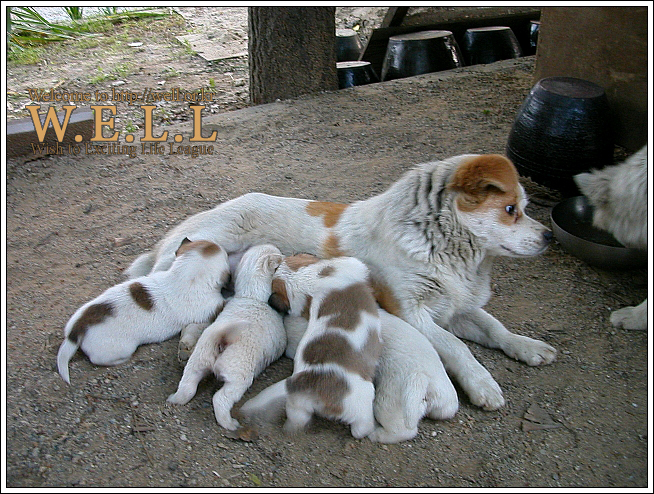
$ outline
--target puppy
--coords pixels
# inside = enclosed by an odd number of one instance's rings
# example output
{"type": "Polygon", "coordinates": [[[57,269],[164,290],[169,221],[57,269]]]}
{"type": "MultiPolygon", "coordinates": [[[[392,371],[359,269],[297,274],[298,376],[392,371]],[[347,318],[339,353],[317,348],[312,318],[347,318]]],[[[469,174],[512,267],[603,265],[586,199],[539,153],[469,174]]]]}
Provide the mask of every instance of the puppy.
{"type": "Polygon", "coordinates": [[[287,257],[275,274],[270,304],[278,310],[297,316],[305,313],[308,319],[308,327],[297,348],[292,376],[267,388],[241,408],[243,415],[250,416],[274,406],[276,402],[285,400],[286,416],[285,431],[293,433],[303,429],[315,413],[332,420],[340,420],[350,425],[352,435],[356,438],[365,437],[373,431],[375,426],[373,411],[374,390],[373,377],[381,349],[379,313],[368,281],[369,271],[363,263],[354,258],[344,257],[321,261],[309,254],[287,257]]]}
{"type": "MultiPolygon", "coordinates": [[[[374,377],[375,395],[373,408],[376,421],[380,424],[368,437],[373,441],[387,443],[396,443],[414,438],[417,434],[419,420],[425,416],[435,420],[449,419],[455,415],[458,409],[458,399],[456,391],[445,371],[438,355],[424,335],[408,324],[380,308],[379,313],[381,325],[382,349],[374,377]]],[[[285,316],[284,321],[288,339],[286,355],[292,359],[307,326],[307,321],[301,317],[285,316]]]]}
{"type": "Polygon", "coordinates": [[[176,252],[176,258],[168,271],[160,271],[121,283],[108,289],[96,298],[86,303],[75,312],[66,325],[64,331],[65,338],[59,349],[57,360],[59,374],[69,384],[68,361],[80,346],[93,364],[109,366],[117,365],[128,360],[139,345],[164,341],[177,334],[187,324],[209,321],[223,308],[224,302],[221,290],[230,277],[227,252],[216,244],[201,240],[192,242],[185,238],[176,252]]]}
{"type": "Polygon", "coordinates": [[[176,393],[169,396],[167,402],[185,405],[195,395],[198,384],[210,371],[225,382],[213,397],[213,404],[216,421],[225,429],[236,430],[240,423],[230,415],[232,407],[243,395],[258,374],[282,355],[286,346],[286,335],[281,315],[268,305],[273,274],[283,259],[279,250],[271,245],[259,245],[246,251],[235,270],[235,296],[229,299],[222,312],[211,325],[202,332],[186,365],[176,393]]]}
{"type": "MultiPolygon", "coordinates": [[[[627,247],[647,250],[647,223],[648,203],[647,164],[647,144],[621,164],[607,167],[603,169],[577,175],[573,178],[580,190],[594,207],[593,224],[598,228],[608,231],[620,242],[627,247]]],[[[634,330],[647,330],[647,298],[639,306],[627,307],[614,311],[611,315],[610,320],[613,326],[634,330]]]]}

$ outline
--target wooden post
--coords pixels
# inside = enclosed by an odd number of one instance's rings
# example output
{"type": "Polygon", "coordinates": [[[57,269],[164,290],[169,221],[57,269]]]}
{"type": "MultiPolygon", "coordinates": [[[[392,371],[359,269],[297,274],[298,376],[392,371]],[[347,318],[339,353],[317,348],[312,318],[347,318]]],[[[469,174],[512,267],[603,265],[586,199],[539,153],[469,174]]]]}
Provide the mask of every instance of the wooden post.
{"type": "Polygon", "coordinates": [[[258,104],[273,102],[278,99],[286,99],[305,94],[338,89],[335,46],[335,7],[248,7],[249,47],[249,77],[251,103],[258,104]]]}

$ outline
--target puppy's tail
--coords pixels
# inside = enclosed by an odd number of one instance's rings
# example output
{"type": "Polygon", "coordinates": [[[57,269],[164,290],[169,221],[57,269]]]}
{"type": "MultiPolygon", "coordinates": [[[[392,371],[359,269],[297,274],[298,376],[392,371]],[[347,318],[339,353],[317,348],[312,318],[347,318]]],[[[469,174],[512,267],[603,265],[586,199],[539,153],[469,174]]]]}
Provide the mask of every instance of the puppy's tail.
{"type": "Polygon", "coordinates": [[[247,321],[239,320],[237,321],[230,321],[223,324],[208,328],[209,334],[212,336],[214,353],[213,358],[214,360],[230,345],[238,341],[242,332],[247,330],[250,325],[247,321]]]}
{"type": "Polygon", "coordinates": [[[70,385],[69,371],[68,364],[70,360],[80,346],[79,342],[77,343],[66,337],[60,347],[58,352],[57,359],[58,372],[63,379],[70,385]]]}
{"type": "Polygon", "coordinates": [[[137,257],[132,263],[125,271],[125,273],[129,279],[147,275],[151,272],[155,262],[156,255],[155,251],[149,251],[137,257]]]}
{"type": "Polygon", "coordinates": [[[415,428],[425,412],[424,408],[416,405],[422,403],[426,395],[428,384],[428,377],[421,373],[418,373],[411,378],[409,383],[404,388],[402,392],[402,402],[404,413],[404,424],[407,429],[411,429],[415,428]]]}
{"type": "Polygon", "coordinates": [[[247,419],[261,419],[268,422],[272,422],[281,416],[283,410],[286,404],[287,395],[286,386],[286,379],[284,379],[266,388],[255,397],[249,400],[241,407],[240,411],[247,419]]]}

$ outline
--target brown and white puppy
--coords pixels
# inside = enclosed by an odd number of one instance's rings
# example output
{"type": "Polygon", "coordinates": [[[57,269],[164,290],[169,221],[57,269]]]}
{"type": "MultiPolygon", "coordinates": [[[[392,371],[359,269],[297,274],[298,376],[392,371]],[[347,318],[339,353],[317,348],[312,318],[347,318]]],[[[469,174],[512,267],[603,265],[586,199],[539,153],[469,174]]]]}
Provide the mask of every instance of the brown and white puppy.
{"type": "MultiPolygon", "coordinates": [[[[648,243],[647,229],[648,225],[648,147],[646,145],[620,164],[576,175],[574,179],[580,190],[594,207],[593,225],[609,232],[626,247],[641,249],[647,249],[648,243]]],[[[610,319],[613,326],[631,330],[647,330],[647,298],[637,306],[620,308],[611,314],[610,319]]]]}
{"type": "Polygon", "coordinates": [[[425,335],[437,351],[450,376],[457,380],[474,404],[489,410],[500,408],[505,403],[501,389],[491,375],[474,357],[460,337],[503,351],[509,356],[531,365],[549,364],[555,360],[556,350],[547,343],[512,333],[483,309],[491,294],[490,283],[493,260],[498,256],[521,257],[535,256],[545,251],[552,237],[550,230],[525,213],[527,200],[514,165],[505,157],[498,155],[460,155],[448,159],[422,164],[408,171],[382,194],[348,205],[250,193],[193,216],[178,225],[149,252],[138,257],[128,270],[131,276],[166,269],[171,264],[175,245],[186,235],[192,234],[215,240],[232,253],[260,243],[273,243],[284,253],[309,252],[322,258],[353,256],[363,261],[370,269],[375,296],[384,309],[406,321],[425,335]]]}
{"type": "Polygon", "coordinates": [[[314,414],[349,424],[354,438],[362,438],[371,433],[375,426],[373,411],[374,390],[373,379],[381,348],[378,308],[368,283],[368,268],[355,258],[344,257],[327,260],[319,260],[312,256],[301,255],[288,257],[278,269],[274,279],[270,304],[281,311],[298,316],[304,312],[308,317],[307,328],[297,348],[292,376],[264,390],[240,409],[247,417],[269,408],[275,402],[285,398],[286,420],[284,428],[287,432],[295,432],[304,428],[314,414]]]}
{"type": "MultiPolygon", "coordinates": [[[[454,416],[458,409],[458,399],[456,391],[445,371],[438,355],[425,336],[407,323],[382,309],[379,310],[382,339],[382,349],[374,377],[375,395],[373,408],[375,419],[379,424],[368,437],[373,441],[387,443],[395,443],[412,439],[417,435],[419,421],[426,416],[434,420],[448,419],[454,416]]],[[[303,317],[285,316],[284,321],[288,341],[286,351],[288,357],[293,358],[307,326],[307,321],[303,317]]]]}
{"type": "Polygon", "coordinates": [[[185,238],[176,251],[176,257],[169,270],[160,271],[115,285],[81,307],[75,312],[66,325],[64,331],[65,338],[59,349],[57,360],[59,373],[64,380],[69,383],[68,362],[80,346],[93,364],[108,366],[118,365],[129,359],[139,345],[164,341],[177,334],[188,324],[209,321],[223,308],[224,300],[221,294],[221,287],[228,281],[230,276],[227,252],[216,244],[203,240],[192,242],[185,238]]]}
{"type": "Polygon", "coordinates": [[[251,385],[255,377],[282,355],[286,346],[286,335],[281,315],[268,304],[273,276],[283,257],[278,249],[270,244],[251,247],[242,257],[234,273],[235,280],[234,297],[228,300],[223,310],[212,324],[202,332],[186,365],[176,393],[169,396],[167,402],[184,405],[192,399],[201,380],[211,372],[223,381],[223,385],[213,396],[214,415],[218,424],[231,431],[239,428],[239,422],[231,416],[231,409],[251,385]]]}

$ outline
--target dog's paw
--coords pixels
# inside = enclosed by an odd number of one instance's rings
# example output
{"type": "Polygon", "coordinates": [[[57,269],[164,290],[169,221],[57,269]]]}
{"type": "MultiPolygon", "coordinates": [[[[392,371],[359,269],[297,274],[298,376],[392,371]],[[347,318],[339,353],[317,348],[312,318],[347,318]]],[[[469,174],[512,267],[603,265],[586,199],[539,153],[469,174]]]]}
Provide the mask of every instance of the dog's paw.
{"type": "Polygon", "coordinates": [[[611,313],[610,320],[611,323],[614,327],[629,330],[647,330],[647,312],[640,309],[640,305],[635,307],[625,307],[611,313]]]}
{"type": "Polygon", "coordinates": [[[177,353],[178,362],[183,366],[185,366],[189,359],[192,353],[194,348],[194,343],[192,347],[184,341],[180,341],[178,347],[178,355],[177,353]]]}
{"type": "Polygon", "coordinates": [[[191,398],[187,398],[187,397],[178,392],[177,392],[168,396],[167,400],[166,401],[171,404],[178,405],[184,405],[189,402],[191,398]]]}
{"type": "Polygon", "coordinates": [[[556,358],[557,354],[557,350],[553,347],[545,342],[520,335],[512,334],[511,340],[503,347],[503,351],[510,357],[523,362],[531,366],[537,366],[551,364],[556,358]]]}
{"type": "Polygon", "coordinates": [[[504,406],[505,402],[501,388],[486,369],[480,366],[483,372],[476,370],[465,376],[459,378],[458,381],[468,396],[471,403],[488,411],[496,410],[504,406]]]}

